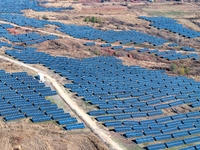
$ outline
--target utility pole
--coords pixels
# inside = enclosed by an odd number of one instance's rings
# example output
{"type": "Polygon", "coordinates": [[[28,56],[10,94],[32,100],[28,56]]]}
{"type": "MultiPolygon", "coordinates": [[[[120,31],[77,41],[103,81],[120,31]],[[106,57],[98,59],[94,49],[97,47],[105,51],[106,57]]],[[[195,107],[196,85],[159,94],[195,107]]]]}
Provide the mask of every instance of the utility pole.
{"type": "Polygon", "coordinates": [[[179,46],[179,35],[180,34],[176,33],[176,40],[178,41],[176,41],[179,46]]]}

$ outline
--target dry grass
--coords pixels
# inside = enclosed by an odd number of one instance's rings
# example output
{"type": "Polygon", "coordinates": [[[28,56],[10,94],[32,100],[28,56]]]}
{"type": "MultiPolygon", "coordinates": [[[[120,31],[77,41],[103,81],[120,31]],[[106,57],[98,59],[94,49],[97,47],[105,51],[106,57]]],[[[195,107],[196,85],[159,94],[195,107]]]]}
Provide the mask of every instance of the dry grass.
{"type": "Polygon", "coordinates": [[[1,121],[0,122],[1,129],[0,130],[0,135],[1,139],[0,143],[1,145],[0,149],[3,150],[19,149],[20,150],[28,149],[53,150],[67,150],[65,149],[74,150],[108,150],[108,149],[98,138],[88,131],[82,132],[82,134],[79,130],[75,131],[65,131],[61,128],[53,123],[49,122],[44,123],[40,124],[41,123],[34,124],[29,122],[31,121],[27,120],[23,120],[21,121],[17,121],[13,123],[9,123],[7,124],[1,121]]]}
{"type": "Polygon", "coordinates": [[[152,4],[147,7],[144,7],[143,10],[145,12],[149,15],[158,16],[163,16],[175,18],[184,18],[193,17],[199,14],[199,10],[200,12],[198,5],[197,5],[190,3],[178,4],[178,5],[174,3],[159,3],[157,4],[152,4]]]}
{"type": "Polygon", "coordinates": [[[135,59],[127,58],[125,58],[121,57],[123,58],[119,58],[123,60],[123,64],[125,65],[132,66],[140,66],[145,68],[149,68],[150,69],[156,66],[157,67],[161,69],[162,68],[168,68],[169,66],[169,64],[165,63],[161,63],[154,61],[147,61],[135,59]]]}
{"type": "MultiPolygon", "coordinates": [[[[103,29],[123,29],[135,29],[143,32],[162,37],[167,39],[171,38],[171,41],[176,41],[175,34],[164,31],[161,34],[159,30],[149,27],[149,23],[143,20],[137,19],[138,16],[147,14],[154,15],[164,15],[169,17],[178,18],[178,21],[193,29],[200,31],[199,27],[186,18],[197,17],[199,12],[199,7],[194,5],[154,4],[147,5],[143,4],[135,6],[131,4],[129,7],[123,6],[117,6],[111,5],[105,6],[99,4],[84,6],[80,4],[76,4],[72,5],[70,2],[60,1],[57,3],[50,3],[45,6],[49,7],[54,6],[58,7],[65,6],[74,6],[76,10],[70,11],[65,11],[61,13],[49,12],[35,12],[31,10],[25,11],[26,16],[41,19],[45,16],[50,20],[57,21],[68,24],[89,25],[103,29]],[[87,24],[83,19],[88,16],[100,17],[104,23],[101,24],[87,24]],[[191,14],[190,10],[194,10],[191,14]]],[[[66,149],[81,150],[108,150],[107,146],[102,142],[87,129],[86,130],[66,132],[61,128],[53,123],[48,122],[48,123],[35,124],[31,123],[27,120],[5,124],[4,122],[0,122],[0,136],[2,140],[0,143],[3,150],[18,149],[20,150],[25,149],[35,149],[62,150],[66,149]]],[[[65,56],[77,58],[81,58],[92,57],[98,55],[114,55],[114,53],[110,50],[105,51],[96,46],[94,47],[87,47],[83,46],[84,41],[64,38],[61,38],[57,40],[44,42],[38,45],[38,51],[43,51],[55,56],[65,56]]],[[[149,54],[139,54],[136,52],[132,52],[132,58],[127,57],[128,52],[119,51],[117,56],[123,60],[123,64],[128,65],[137,65],[145,68],[154,69],[168,69],[173,62],[166,61],[149,54]]],[[[200,67],[200,63],[190,60],[177,61],[176,64],[191,67],[190,77],[199,78],[200,67]]],[[[35,73],[31,72],[14,64],[2,60],[0,64],[0,69],[4,69],[9,72],[28,71],[30,75],[35,73]]],[[[130,141],[115,133],[111,133],[116,139],[116,141],[126,145],[130,149],[139,149],[130,141]]],[[[67,107],[57,95],[56,97],[49,97],[49,99],[67,111],[71,111],[69,107],[67,107]]],[[[86,111],[96,109],[92,106],[87,104],[73,96],[74,100],[86,111]]],[[[164,114],[173,114],[173,111],[182,112],[186,112],[190,109],[185,106],[184,107],[164,110],[164,114]]],[[[199,49],[198,41],[188,39],[180,37],[180,39],[189,45],[196,45],[199,49]]],[[[59,76],[49,72],[54,77],[61,83],[66,83],[67,81],[59,76]]],[[[49,26],[42,30],[57,33],[54,26],[49,26]]],[[[25,32],[21,29],[17,29],[18,32],[23,33],[25,32]]],[[[41,65],[32,65],[40,69],[41,65]]],[[[163,50],[167,49],[167,47],[163,46],[163,50]]],[[[4,54],[2,50],[0,54],[4,54]]],[[[140,46],[146,46],[145,44],[140,46]]]]}
{"type": "Polygon", "coordinates": [[[79,42],[80,41],[75,41],[71,39],[59,39],[55,41],[47,41],[43,43],[38,45],[38,51],[42,52],[43,51],[55,56],[65,56],[77,58],[85,58],[90,57],[95,55],[93,54],[89,51],[89,47],[84,46],[83,43],[79,42]]]}
{"type": "MultiPolygon", "coordinates": [[[[0,138],[2,139],[0,142],[1,145],[0,150],[9,150],[13,149],[18,150],[30,149],[51,150],[64,150],[68,149],[79,150],[108,150],[107,146],[94,135],[89,129],[70,131],[65,131],[62,127],[55,124],[55,122],[32,123],[27,119],[22,119],[24,120],[6,123],[0,120],[0,138]]],[[[9,62],[1,60],[0,65],[0,69],[3,69],[8,72],[16,72],[25,71],[32,75],[36,75],[36,73],[9,62]]],[[[63,108],[66,112],[70,112],[71,110],[62,100],[59,96],[48,97],[48,99],[57,104],[61,108],[63,108]]],[[[56,78],[62,83],[66,82],[65,80],[56,75],[55,79],[56,78]]],[[[80,119],[73,112],[69,113],[74,117],[76,117],[80,122],[80,119]]],[[[46,85],[51,86],[51,82],[45,81],[46,85]]],[[[34,65],[38,68],[42,67],[39,65],[34,65]]]]}
{"type": "Polygon", "coordinates": [[[184,26],[197,31],[200,31],[200,27],[192,22],[190,21],[192,20],[186,19],[178,19],[178,22],[184,25],[184,26]]]}
{"type": "Polygon", "coordinates": [[[30,75],[36,75],[38,74],[33,71],[29,70],[25,68],[22,68],[22,67],[10,62],[2,60],[0,60],[0,69],[5,70],[7,72],[12,72],[10,73],[15,72],[26,72],[30,75]]]}

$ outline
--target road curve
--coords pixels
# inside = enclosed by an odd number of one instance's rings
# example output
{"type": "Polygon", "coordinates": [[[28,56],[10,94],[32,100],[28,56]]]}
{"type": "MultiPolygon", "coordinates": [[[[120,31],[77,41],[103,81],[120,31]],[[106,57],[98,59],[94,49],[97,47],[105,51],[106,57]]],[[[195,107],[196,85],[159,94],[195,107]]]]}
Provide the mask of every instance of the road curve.
{"type": "Polygon", "coordinates": [[[57,91],[57,92],[60,96],[71,108],[84,122],[94,133],[102,139],[105,143],[109,145],[111,149],[116,150],[123,150],[126,148],[122,148],[119,144],[112,140],[108,132],[104,130],[99,127],[98,126],[95,121],[92,120],[89,115],[84,112],[84,110],[79,107],[70,97],[64,89],[63,91],[62,85],[58,85],[60,84],[53,78],[48,75],[48,73],[38,69],[34,67],[19,61],[11,59],[11,58],[4,56],[0,55],[0,59],[2,59],[16,64],[34,71],[38,73],[43,73],[45,78],[47,78],[52,84],[57,91]]]}

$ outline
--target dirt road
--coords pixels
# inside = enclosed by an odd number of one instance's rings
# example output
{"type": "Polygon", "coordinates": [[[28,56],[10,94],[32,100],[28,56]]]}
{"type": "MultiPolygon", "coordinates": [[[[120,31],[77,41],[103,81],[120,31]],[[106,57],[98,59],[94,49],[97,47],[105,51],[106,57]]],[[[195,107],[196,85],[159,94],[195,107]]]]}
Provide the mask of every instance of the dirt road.
{"type": "Polygon", "coordinates": [[[61,97],[71,108],[84,122],[87,126],[88,127],[98,136],[107,144],[109,145],[110,149],[117,150],[122,150],[126,149],[118,145],[118,143],[114,142],[111,138],[109,133],[106,131],[98,127],[98,126],[95,121],[92,120],[89,115],[86,114],[72,99],[67,93],[64,89],[62,85],[61,85],[53,78],[48,75],[48,73],[33,67],[27,64],[25,64],[16,60],[14,60],[8,57],[0,55],[0,59],[2,59],[16,64],[34,71],[38,73],[43,73],[45,78],[49,80],[57,91],[58,93],[61,97]]]}

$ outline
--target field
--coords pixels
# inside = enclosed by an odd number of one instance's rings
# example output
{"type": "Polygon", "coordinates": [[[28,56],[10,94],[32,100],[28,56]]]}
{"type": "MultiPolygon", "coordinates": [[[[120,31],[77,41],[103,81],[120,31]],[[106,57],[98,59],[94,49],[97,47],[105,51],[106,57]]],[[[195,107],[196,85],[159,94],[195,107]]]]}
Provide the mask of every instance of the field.
{"type": "Polygon", "coordinates": [[[27,120],[23,120],[12,123],[5,124],[5,123],[1,121],[0,123],[1,127],[1,134],[0,136],[2,137],[1,144],[2,145],[0,149],[3,150],[8,150],[12,149],[14,150],[35,149],[45,150],[48,149],[56,149],[61,150],[68,149],[81,150],[79,149],[88,150],[108,149],[107,148],[104,144],[100,144],[100,143],[99,139],[90,132],[89,131],[79,132],[81,131],[69,132],[67,133],[53,123],[49,123],[34,124],[30,122],[27,120]]]}
{"type": "MultiPolygon", "coordinates": [[[[200,28],[198,24],[198,15],[199,11],[198,6],[194,3],[158,3],[149,4],[142,3],[134,4],[128,3],[126,7],[124,3],[114,3],[114,6],[109,3],[98,3],[85,5],[79,4],[72,4],[68,2],[59,1],[56,3],[58,7],[64,3],[67,6],[74,6],[75,9],[72,11],[68,11],[68,16],[64,13],[56,13],[25,11],[26,16],[31,17],[43,19],[41,18],[45,16],[48,20],[53,21],[57,21],[68,24],[87,25],[94,27],[98,29],[107,30],[128,30],[133,29],[169,40],[170,42],[174,42],[179,43],[179,47],[169,48],[166,44],[158,48],[162,50],[174,49],[181,52],[180,47],[181,46],[185,45],[195,47],[199,54],[199,38],[191,39],[186,38],[175,34],[166,30],[161,31],[153,27],[149,26],[149,22],[139,19],[138,20],[138,16],[147,15],[164,16],[173,18],[178,20],[178,22],[188,27],[197,31],[200,31],[200,28]],[[87,17],[91,17],[93,16],[101,21],[98,23],[85,22],[84,19],[87,17]],[[193,9],[193,12],[191,13],[190,9],[193,9]]],[[[88,41],[84,39],[75,40],[66,38],[62,37],[64,38],[58,40],[54,43],[44,43],[38,46],[39,51],[45,51],[51,54],[56,55],[60,55],[79,58],[92,57],[99,55],[113,55],[113,53],[106,49],[102,49],[98,44],[102,44],[102,41],[96,42],[97,46],[93,46],[92,48],[83,46],[83,44],[88,41]],[[59,48],[59,52],[54,50],[59,48]]],[[[133,57],[130,62],[137,62],[138,65],[141,62],[142,67],[143,65],[142,61],[147,62],[144,66],[151,68],[157,68],[164,69],[168,71],[170,70],[170,65],[174,63],[179,66],[189,67],[191,71],[189,75],[194,78],[199,79],[198,74],[199,70],[196,63],[198,67],[198,61],[196,62],[187,60],[174,62],[172,61],[166,61],[162,59],[155,58],[150,55],[142,55],[134,51],[129,53],[120,50],[115,56],[125,59],[127,59],[130,53],[133,57]],[[157,63],[163,64],[157,66],[157,63]],[[147,64],[151,64],[150,66],[147,64]]],[[[137,48],[141,48],[147,46],[152,49],[157,47],[145,43],[137,45],[133,44],[124,45],[124,47],[128,47],[133,46],[137,48]]],[[[54,29],[55,28],[50,26],[45,29],[46,31],[65,36],[61,33],[54,29]]],[[[46,5],[49,7],[56,4],[54,3],[50,3],[46,5]]],[[[118,43],[115,43],[111,45],[118,45],[118,43]]]]}
{"type": "MultiPolygon", "coordinates": [[[[85,43],[94,41],[86,38],[75,38],[64,33],[58,30],[56,25],[47,25],[43,28],[37,28],[29,26],[20,26],[12,23],[14,27],[8,30],[11,35],[25,34],[30,32],[34,32],[43,36],[51,34],[59,37],[54,40],[47,40],[38,44],[33,44],[30,46],[38,48],[36,52],[44,52],[56,58],[61,57],[75,58],[79,60],[86,58],[101,56],[113,56],[122,60],[123,65],[128,66],[138,66],[149,69],[158,70],[165,70],[168,75],[173,76],[186,76],[200,82],[200,60],[184,59],[175,60],[170,61],[146,52],[142,53],[137,51],[145,47],[151,49],[159,49],[161,53],[170,49],[185,55],[194,53],[181,50],[181,47],[186,45],[196,49],[196,54],[200,55],[200,37],[194,38],[188,38],[169,31],[164,29],[158,29],[150,25],[150,22],[137,18],[140,16],[165,16],[175,19],[185,27],[192,29],[196,31],[200,31],[200,11],[198,3],[191,3],[161,2],[154,3],[142,2],[107,2],[101,3],[95,2],[75,1],[68,1],[58,0],[54,2],[50,1],[46,4],[41,5],[48,8],[53,7],[58,8],[72,6],[74,10],[67,10],[59,12],[39,11],[35,11],[31,9],[23,10],[24,15],[28,18],[34,18],[38,20],[43,20],[83,26],[90,26],[96,29],[105,31],[110,30],[118,31],[125,30],[134,30],[157,37],[169,40],[161,46],[155,46],[147,42],[139,43],[127,43],[123,44],[123,48],[133,47],[137,50],[127,51],[123,49],[115,50],[111,47],[101,47],[105,42],[100,39],[95,39],[95,46],[86,46],[85,43]],[[168,47],[169,43],[178,43],[177,47],[168,47]],[[92,18],[96,20],[94,23],[92,18]]],[[[39,123],[33,123],[27,119],[19,120],[12,122],[5,122],[0,119],[0,131],[1,143],[0,149],[5,150],[28,150],[97,150],[110,150],[119,149],[116,147],[112,147],[115,143],[124,150],[136,150],[143,149],[138,146],[145,147],[150,143],[136,145],[132,140],[136,139],[129,139],[125,138],[119,133],[114,132],[114,127],[107,128],[92,117],[89,126],[82,116],[80,116],[61,95],[59,95],[45,97],[66,112],[68,112],[80,122],[84,122],[87,128],[70,131],[66,131],[62,127],[57,125],[55,121],[50,121],[39,123]],[[94,132],[94,128],[89,127],[94,124],[99,128],[94,132]],[[108,137],[101,137],[101,133],[108,137]]],[[[75,104],[86,114],[87,112],[97,110],[97,107],[82,100],[83,97],[78,97],[76,92],[72,92],[63,86],[73,82],[49,69],[42,64],[34,64],[28,65],[43,72],[56,81],[56,82],[75,104]]],[[[12,62],[0,59],[0,68],[8,72],[26,72],[30,75],[37,76],[37,72],[12,62]]],[[[159,117],[169,116],[177,114],[186,113],[193,111],[199,111],[199,108],[192,108],[185,104],[171,108],[162,109],[163,114],[159,117]]],[[[5,54],[9,48],[2,46],[0,53],[1,56],[14,60],[14,58],[5,54]]],[[[57,90],[51,80],[46,78],[44,83],[53,90],[57,90]]],[[[142,118],[137,118],[133,121],[143,121],[149,119],[156,119],[156,117],[144,117],[142,118]]],[[[111,46],[119,46],[121,41],[115,41],[111,46]]],[[[5,38],[1,38],[1,41],[10,42],[5,38]]],[[[6,22],[0,19],[0,24],[6,22]]],[[[24,46],[22,43],[17,46],[24,46]]]]}
{"type": "MultiPolygon", "coordinates": [[[[108,150],[107,146],[99,140],[99,138],[88,129],[73,131],[69,131],[67,132],[56,124],[55,122],[46,122],[33,124],[30,120],[26,119],[21,120],[13,122],[6,123],[0,119],[1,132],[0,130],[0,137],[2,138],[1,143],[2,146],[0,148],[2,150],[11,150],[9,149],[18,150],[32,149],[47,150],[45,149],[51,150],[55,150],[53,149],[60,150],[68,149],[79,150],[81,149],[86,150],[108,150]]],[[[14,72],[26,72],[30,75],[36,76],[37,73],[29,69],[23,68],[13,63],[7,61],[1,60],[0,69],[4,69],[6,71],[11,73],[14,72]]],[[[59,108],[63,108],[67,112],[72,112],[71,115],[77,117],[71,110],[67,104],[63,102],[63,100],[57,95],[55,96],[50,96],[46,98],[52,102],[52,103],[57,104],[59,108]]],[[[45,82],[46,86],[50,86],[53,90],[54,89],[50,82],[47,79],[45,82]]],[[[61,82],[63,82],[62,78],[58,77],[56,78],[61,82]]],[[[40,68],[42,66],[36,66],[40,68]]]]}

